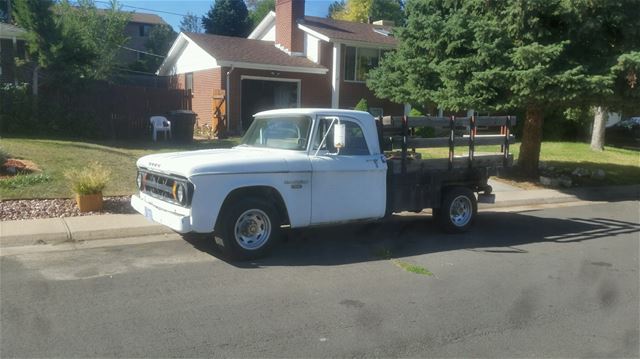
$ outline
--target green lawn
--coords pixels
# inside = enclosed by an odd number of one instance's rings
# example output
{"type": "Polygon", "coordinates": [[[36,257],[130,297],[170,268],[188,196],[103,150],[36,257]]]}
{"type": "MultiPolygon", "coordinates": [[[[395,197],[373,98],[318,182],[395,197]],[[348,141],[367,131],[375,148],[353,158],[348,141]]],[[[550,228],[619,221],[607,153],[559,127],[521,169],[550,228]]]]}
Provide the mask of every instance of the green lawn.
{"type": "MultiPolygon", "coordinates": [[[[12,157],[27,159],[36,163],[43,171],[40,175],[31,175],[12,180],[11,186],[5,180],[0,180],[0,199],[62,197],[72,197],[63,175],[64,169],[82,166],[89,161],[101,162],[112,170],[112,180],[105,191],[105,195],[127,195],[135,192],[135,161],[140,157],[150,153],[191,150],[197,149],[230,147],[237,143],[239,139],[200,141],[187,145],[166,144],[162,142],[134,144],[130,143],[93,143],[57,140],[43,140],[16,138],[2,138],[0,142],[0,146],[10,153],[12,157]]],[[[595,184],[640,184],[640,152],[636,151],[607,147],[604,152],[598,153],[590,150],[588,144],[561,142],[545,142],[542,146],[541,160],[546,162],[550,165],[570,172],[577,167],[589,169],[603,169],[607,174],[605,180],[595,184]]],[[[421,150],[425,158],[434,157],[446,157],[446,148],[435,150],[421,150]]],[[[497,146],[477,148],[479,152],[498,151],[497,146]]],[[[519,144],[510,147],[516,158],[519,151],[519,144]]]]}
{"type": "MultiPolygon", "coordinates": [[[[556,172],[571,173],[574,169],[580,167],[591,171],[602,169],[607,173],[604,181],[594,181],[584,180],[590,185],[609,185],[640,184],[640,151],[611,147],[607,146],[603,152],[596,152],[591,150],[589,144],[573,142],[542,142],[540,160],[555,168],[556,172]]],[[[443,148],[436,149],[423,149],[417,150],[426,158],[447,158],[449,149],[443,148]]],[[[480,146],[476,148],[476,152],[500,152],[500,146],[480,146]]],[[[517,161],[521,144],[517,143],[510,146],[510,151],[517,161]]],[[[469,151],[467,147],[456,148],[456,154],[463,154],[469,151]]]]}
{"type": "Polygon", "coordinates": [[[9,153],[11,157],[31,160],[43,171],[38,180],[34,174],[10,180],[0,180],[0,199],[31,198],[47,198],[68,197],[72,196],[63,174],[66,168],[81,167],[89,161],[98,161],[112,170],[112,179],[105,191],[104,195],[127,195],[135,192],[135,178],[136,168],[135,163],[138,158],[151,153],[181,151],[210,148],[231,147],[237,143],[239,139],[200,141],[187,145],[167,144],[162,142],[137,144],[129,143],[93,143],[57,140],[44,140],[13,138],[1,138],[0,146],[9,153]]]}

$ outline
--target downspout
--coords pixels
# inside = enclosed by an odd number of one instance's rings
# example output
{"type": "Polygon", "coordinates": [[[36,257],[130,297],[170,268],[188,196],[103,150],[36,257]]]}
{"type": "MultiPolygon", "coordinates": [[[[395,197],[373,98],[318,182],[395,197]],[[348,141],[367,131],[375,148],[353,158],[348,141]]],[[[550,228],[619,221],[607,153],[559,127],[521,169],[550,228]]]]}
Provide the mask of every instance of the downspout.
{"type": "Polygon", "coordinates": [[[232,65],[229,71],[227,71],[226,76],[226,87],[225,91],[226,101],[227,128],[227,129],[228,134],[231,130],[231,111],[230,92],[231,88],[230,77],[231,72],[234,70],[234,66],[232,65]]]}

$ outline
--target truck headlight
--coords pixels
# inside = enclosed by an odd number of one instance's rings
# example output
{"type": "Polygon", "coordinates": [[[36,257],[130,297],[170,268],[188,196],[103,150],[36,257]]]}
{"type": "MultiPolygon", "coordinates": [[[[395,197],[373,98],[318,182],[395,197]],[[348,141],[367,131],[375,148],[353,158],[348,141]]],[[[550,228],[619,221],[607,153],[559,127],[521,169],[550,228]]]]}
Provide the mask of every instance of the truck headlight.
{"type": "Polygon", "coordinates": [[[136,180],[137,186],[138,189],[142,190],[143,188],[143,176],[142,172],[138,172],[136,180]]]}
{"type": "Polygon", "coordinates": [[[185,205],[186,203],[187,196],[186,195],[186,188],[184,184],[182,183],[178,183],[176,187],[176,199],[180,204],[185,205]]]}

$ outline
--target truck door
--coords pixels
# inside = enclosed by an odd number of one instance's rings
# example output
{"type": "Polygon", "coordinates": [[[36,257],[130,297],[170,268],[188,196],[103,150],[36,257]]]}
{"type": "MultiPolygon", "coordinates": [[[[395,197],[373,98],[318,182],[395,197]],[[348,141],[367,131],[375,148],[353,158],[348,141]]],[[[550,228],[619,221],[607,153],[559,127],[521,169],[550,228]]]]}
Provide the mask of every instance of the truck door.
{"type": "Polygon", "coordinates": [[[311,223],[315,224],[384,217],[386,201],[386,173],[387,167],[381,154],[372,154],[363,129],[357,119],[332,117],[318,119],[310,155],[312,167],[312,190],[311,223]],[[336,126],[330,126],[337,121],[345,125],[345,146],[338,150],[333,145],[333,130],[336,126]]]}

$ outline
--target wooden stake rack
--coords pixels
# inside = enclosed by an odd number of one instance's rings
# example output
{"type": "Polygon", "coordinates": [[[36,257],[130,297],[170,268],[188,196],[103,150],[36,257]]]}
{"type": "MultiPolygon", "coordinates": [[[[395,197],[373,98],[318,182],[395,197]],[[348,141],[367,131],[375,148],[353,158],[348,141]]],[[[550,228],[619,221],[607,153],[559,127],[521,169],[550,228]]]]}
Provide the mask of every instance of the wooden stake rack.
{"type": "Polygon", "coordinates": [[[377,118],[381,142],[381,148],[393,150],[400,149],[402,161],[402,172],[406,174],[407,157],[408,149],[425,148],[449,148],[448,164],[449,171],[454,168],[455,147],[464,145],[468,146],[467,164],[469,168],[474,166],[476,156],[475,152],[476,146],[485,145],[501,145],[501,154],[496,156],[501,158],[503,167],[507,167],[510,163],[509,145],[516,141],[510,130],[516,125],[516,116],[473,116],[467,117],[441,117],[421,116],[417,117],[401,116],[386,116],[377,118]],[[423,127],[433,128],[438,133],[447,133],[448,136],[429,138],[415,137],[416,129],[423,127]],[[478,127],[500,128],[500,134],[477,135],[478,127]]]}

